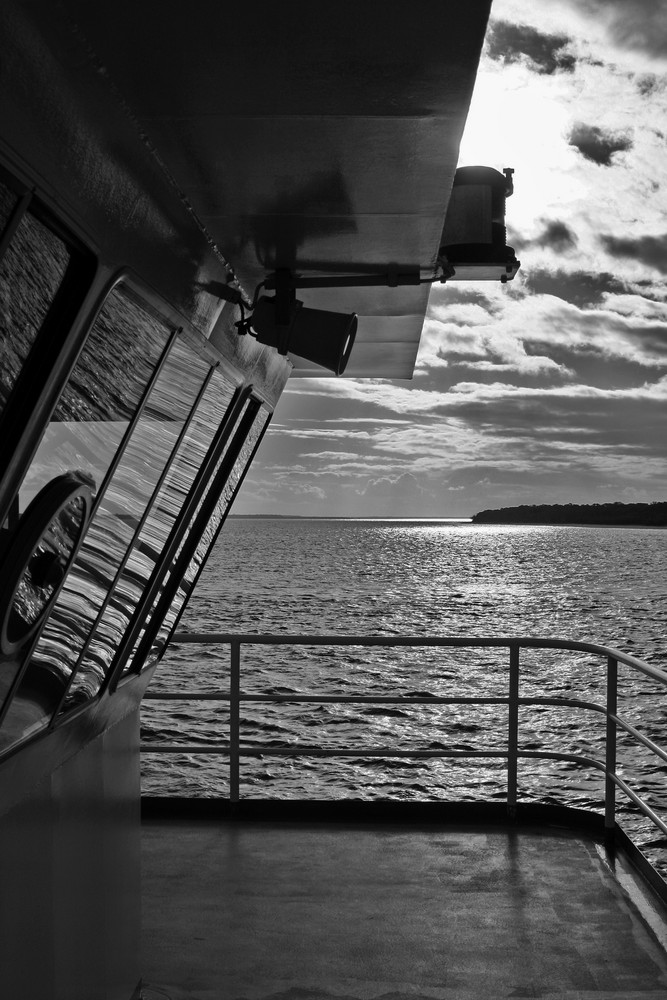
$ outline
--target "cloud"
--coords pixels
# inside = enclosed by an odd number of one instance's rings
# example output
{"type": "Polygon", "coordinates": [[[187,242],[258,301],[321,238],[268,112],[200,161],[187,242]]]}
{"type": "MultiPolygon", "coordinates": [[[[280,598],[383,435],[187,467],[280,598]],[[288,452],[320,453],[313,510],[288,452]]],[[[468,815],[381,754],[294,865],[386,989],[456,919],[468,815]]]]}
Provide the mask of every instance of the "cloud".
{"type": "Polygon", "coordinates": [[[602,302],[605,295],[609,293],[621,293],[627,291],[627,285],[608,272],[597,273],[585,271],[576,271],[569,273],[559,269],[554,271],[539,268],[528,272],[524,275],[524,284],[529,291],[535,294],[553,295],[579,307],[598,305],[602,302]]]}
{"type": "Polygon", "coordinates": [[[292,491],[297,499],[304,500],[325,500],[327,495],[325,491],[319,487],[313,485],[295,484],[292,487],[292,491]]]}
{"type": "Polygon", "coordinates": [[[571,6],[576,6],[581,11],[587,12],[604,23],[610,39],[620,48],[644,52],[650,55],[659,57],[667,55],[667,8],[663,0],[570,0],[571,6]]]}
{"type": "Polygon", "coordinates": [[[548,222],[543,231],[533,242],[543,247],[547,247],[561,253],[573,248],[577,246],[577,238],[573,231],[569,228],[565,222],[558,220],[553,220],[548,222]]]}
{"type": "Polygon", "coordinates": [[[514,24],[506,21],[498,20],[491,23],[487,37],[487,53],[491,59],[501,61],[506,64],[529,60],[535,70],[543,74],[552,74],[558,71],[572,71],[576,63],[574,56],[566,51],[569,40],[567,36],[545,34],[525,24],[514,24]]]}
{"type": "Polygon", "coordinates": [[[566,24],[570,51],[580,60],[596,63],[634,65],[646,71],[646,61],[650,60],[661,66],[667,56],[667,9],[663,0],[552,0],[548,2],[526,4],[525,0],[495,0],[491,15],[492,23],[496,11],[498,19],[530,24],[540,34],[562,36],[566,24]]]}
{"type": "Polygon", "coordinates": [[[391,497],[395,499],[409,499],[414,497],[421,498],[423,494],[428,492],[411,473],[404,473],[396,477],[383,477],[369,481],[361,493],[364,497],[377,497],[383,499],[391,497]]]}
{"type": "Polygon", "coordinates": [[[659,236],[646,236],[635,238],[624,238],[611,235],[602,235],[601,241],[606,250],[614,257],[630,258],[654,268],[663,274],[667,274],[667,232],[659,236]]]}
{"type": "Polygon", "coordinates": [[[652,73],[648,73],[637,76],[636,85],[639,92],[643,97],[648,97],[658,92],[665,87],[665,81],[664,77],[660,77],[652,73]]]}
{"type": "Polygon", "coordinates": [[[323,427],[298,426],[283,428],[282,433],[298,439],[314,439],[319,438],[347,440],[370,440],[372,436],[371,432],[367,431],[343,429],[334,429],[325,424],[323,427]]]}
{"type": "MultiPolygon", "coordinates": [[[[576,249],[578,244],[578,238],[575,232],[563,220],[557,219],[548,220],[542,219],[537,221],[543,226],[535,237],[527,237],[512,229],[511,225],[508,225],[508,239],[513,245],[516,251],[522,253],[531,248],[541,248],[559,255],[570,252],[576,249]]],[[[516,289],[522,286],[517,282],[516,289]]]]}
{"type": "Polygon", "coordinates": [[[587,159],[601,166],[612,166],[612,158],[615,153],[631,149],[633,145],[632,141],[628,135],[604,130],[599,127],[586,124],[582,122],[576,122],[571,129],[569,136],[569,144],[577,149],[587,159]]]}

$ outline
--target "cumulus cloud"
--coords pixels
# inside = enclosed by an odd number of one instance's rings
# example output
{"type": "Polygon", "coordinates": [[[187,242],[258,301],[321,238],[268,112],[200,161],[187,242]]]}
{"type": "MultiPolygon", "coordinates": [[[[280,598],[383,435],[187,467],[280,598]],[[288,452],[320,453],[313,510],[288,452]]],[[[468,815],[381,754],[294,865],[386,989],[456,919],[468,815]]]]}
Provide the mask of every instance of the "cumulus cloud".
{"type": "MultiPolygon", "coordinates": [[[[511,241],[517,253],[523,254],[528,250],[541,248],[557,255],[562,255],[576,250],[578,243],[578,237],[572,228],[564,221],[560,219],[539,219],[541,227],[536,236],[526,236],[514,230],[508,224],[508,241],[511,241]]],[[[520,294],[522,283],[517,281],[515,294],[520,294]]]]}
{"type": "Polygon", "coordinates": [[[610,293],[624,293],[627,289],[627,285],[608,272],[573,271],[569,273],[559,268],[553,271],[538,268],[527,272],[524,278],[524,284],[531,293],[553,295],[579,307],[598,305],[603,301],[604,296],[610,293]]]}
{"type": "Polygon", "coordinates": [[[564,222],[560,220],[552,220],[547,223],[543,231],[533,242],[543,247],[548,247],[557,252],[562,253],[577,246],[577,237],[570,227],[564,222]]]}
{"type": "Polygon", "coordinates": [[[619,47],[642,52],[659,57],[667,55],[667,7],[663,0],[569,0],[571,6],[575,6],[581,11],[589,14],[604,24],[613,43],[619,47]]]}
{"type": "Polygon", "coordinates": [[[421,498],[426,491],[413,474],[409,473],[404,473],[396,477],[382,477],[369,481],[361,492],[364,497],[378,497],[384,499],[389,497],[407,499],[415,497],[421,498]]]}
{"type": "Polygon", "coordinates": [[[552,0],[548,3],[525,4],[525,0],[496,0],[492,9],[492,21],[495,13],[499,20],[507,20],[530,25],[539,33],[562,35],[566,29],[571,49],[575,55],[593,61],[623,62],[627,66],[642,66],[645,72],[647,59],[661,66],[667,58],[667,10],[663,0],[552,0]]]}
{"type": "Polygon", "coordinates": [[[665,87],[665,79],[653,73],[649,73],[639,75],[636,80],[636,85],[639,92],[643,97],[648,97],[658,92],[665,87]]]}
{"type": "Polygon", "coordinates": [[[644,236],[636,238],[624,238],[611,235],[605,235],[601,237],[601,241],[606,250],[614,257],[630,258],[656,269],[663,274],[667,274],[667,233],[657,236],[644,236]]]}
{"type": "Polygon", "coordinates": [[[491,23],[487,37],[487,51],[490,58],[507,63],[512,63],[527,59],[538,73],[552,74],[558,71],[572,71],[576,61],[573,55],[566,50],[569,40],[565,35],[545,34],[525,24],[516,24],[500,20],[496,20],[491,23]]]}
{"type": "Polygon", "coordinates": [[[321,488],[313,485],[305,484],[295,484],[292,488],[293,493],[297,499],[318,500],[325,500],[327,495],[325,491],[321,488]]]}
{"type": "Polygon", "coordinates": [[[573,125],[569,135],[569,144],[577,149],[587,159],[599,165],[606,166],[612,166],[614,153],[630,150],[633,144],[631,139],[627,134],[613,133],[600,127],[578,122],[573,125]]]}

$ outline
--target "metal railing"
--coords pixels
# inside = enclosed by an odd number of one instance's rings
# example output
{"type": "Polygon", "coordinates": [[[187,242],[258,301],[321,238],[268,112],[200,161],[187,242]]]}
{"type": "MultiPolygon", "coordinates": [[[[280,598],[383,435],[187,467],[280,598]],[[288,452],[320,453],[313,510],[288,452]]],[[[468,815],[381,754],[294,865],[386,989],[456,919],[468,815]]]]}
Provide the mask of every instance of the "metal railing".
{"type": "Polygon", "coordinates": [[[205,701],[229,703],[229,742],[215,747],[198,744],[142,744],[142,752],[178,754],[220,754],[229,756],[229,797],[232,804],[239,801],[240,757],[278,756],[290,757],[505,758],[507,762],[507,810],[513,816],[517,808],[518,764],[519,759],[541,759],[572,762],[601,771],[605,776],[605,829],[613,831],[616,821],[616,788],[620,789],[663,834],[667,835],[667,825],[617,772],[617,733],[622,731],[667,764],[667,752],[618,715],[618,665],[622,664],[667,687],[667,674],[637,658],[612,648],[587,642],[529,637],[473,637],[276,635],[212,633],[176,633],[174,644],[226,645],[230,647],[230,691],[174,692],[148,690],[145,699],[168,701],[205,701]],[[509,653],[508,691],[506,695],[483,696],[383,695],[269,694],[245,693],[241,691],[241,648],[245,646],[282,646],[458,648],[474,649],[505,648],[509,653]],[[297,745],[278,747],[268,745],[242,746],[240,738],[241,704],[250,703],[275,703],[445,705],[506,705],[508,709],[507,744],[503,750],[441,749],[406,750],[394,747],[324,747],[297,745]],[[588,653],[606,659],[606,699],[604,705],[575,698],[520,696],[520,654],[523,649],[562,650],[588,653]],[[604,761],[581,754],[521,749],[519,745],[519,709],[525,706],[553,706],[577,708],[603,714],[606,718],[604,761]]]}

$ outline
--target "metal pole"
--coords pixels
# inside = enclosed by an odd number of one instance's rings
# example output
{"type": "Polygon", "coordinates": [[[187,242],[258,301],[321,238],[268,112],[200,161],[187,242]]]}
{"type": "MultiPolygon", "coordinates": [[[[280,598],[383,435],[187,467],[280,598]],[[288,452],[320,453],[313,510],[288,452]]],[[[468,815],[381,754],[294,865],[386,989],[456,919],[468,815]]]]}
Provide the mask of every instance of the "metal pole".
{"type": "Polygon", "coordinates": [[[606,717],[606,768],[605,791],[605,840],[608,847],[612,847],[614,843],[616,786],[612,776],[616,772],[617,744],[617,728],[613,717],[617,714],[617,696],[618,666],[617,661],[612,655],[607,658],[607,694],[606,717]]]}
{"type": "Polygon", "coordinates": [[[239,755],[240,719],[240,642],[232,641],[230,645],[230,708],[229,731],[229,769],[230,803],[233,805],[239,802],[239,755]]]}
{"type": "Polygon", "coordinates": [[[508,816],[512,819],[516,819],[517,793],[518,746],[518,708],[519,686],[519,645],[513,642],[510,647],[509,696],[508,705],[508,760],[507,791],[507,806],[508,816]]]}

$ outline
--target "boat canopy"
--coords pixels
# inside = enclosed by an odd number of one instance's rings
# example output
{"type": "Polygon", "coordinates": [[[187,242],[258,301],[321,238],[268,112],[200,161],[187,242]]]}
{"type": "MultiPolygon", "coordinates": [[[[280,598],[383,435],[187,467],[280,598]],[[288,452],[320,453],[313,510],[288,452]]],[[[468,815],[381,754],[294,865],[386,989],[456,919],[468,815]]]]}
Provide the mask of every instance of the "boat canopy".
{"type": "MultiPolygon", "coordinates": [[[[195,4],[124,0],[92,4],[87,0],[66,0],[73,25],[166,170],[251,299],[257,286],[278,267],[308,275],[356,275],[418,268],[422,279],[434,278],[441,235],[491,2],[472,0],[463,5],[421,0],[408,4],[378,0],[339,0],[333,5],[294,0],[283,3],[254,0],[238,5],[202,0],[195,4]]],[[[431,286],[421,285],[311,289],[298,294],[307,307],[357,313],[360,322],[346,377],[411,378],[431,286]]],[[[325,370],[293,356],[294,375],[326,375],[325,370]]]]}

